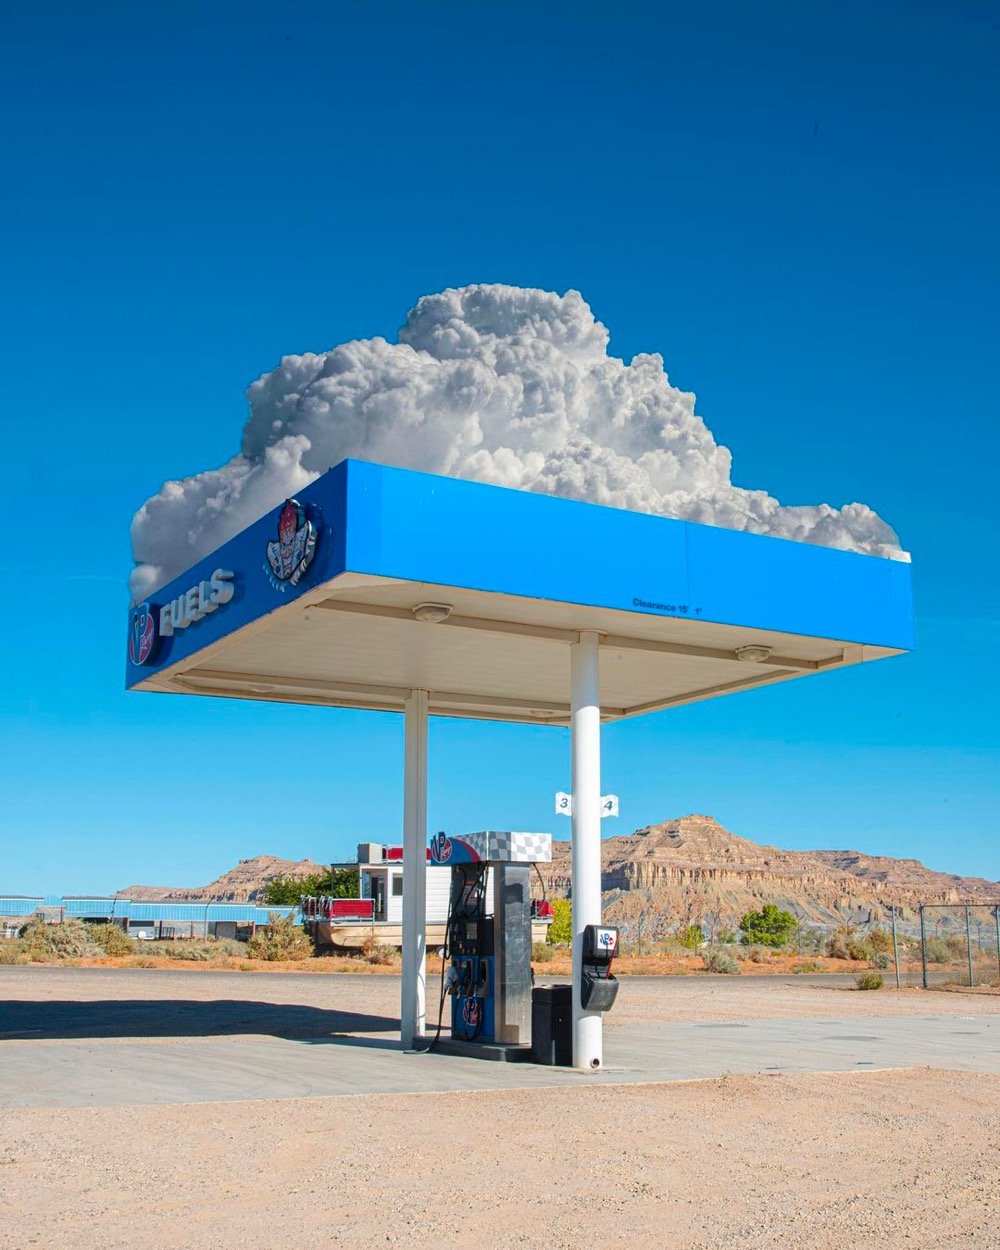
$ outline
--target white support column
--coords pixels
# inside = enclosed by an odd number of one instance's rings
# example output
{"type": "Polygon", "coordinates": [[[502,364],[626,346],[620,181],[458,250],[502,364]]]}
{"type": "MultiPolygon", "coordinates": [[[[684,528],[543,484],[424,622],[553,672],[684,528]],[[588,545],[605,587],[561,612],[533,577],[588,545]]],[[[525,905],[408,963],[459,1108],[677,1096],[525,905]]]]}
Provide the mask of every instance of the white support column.
{"type": "Polygon", "coordinates": [[[408,1047],[425,1035],[426,997],[426,858],[428,695],[426,690],[412,690],[406,700],[404,715],[404,814],[401,1033],[402,1044],[408,1047]]]}
{"type": "Polygon", "coordinates": [[[582,951],[582,931],[587,924],[599,924],[601,920],[600,715],[599,675],[599,635],[593,631],[583,631],[578,642],[571,645],[571,734],[573,806],[572,829],[573,1019],[573,1064],[576,1069],[589,1070],[600,1068],[603,1062],[602,1018],[600,1013],[584,1012],[580,1006],[582,951]]]}

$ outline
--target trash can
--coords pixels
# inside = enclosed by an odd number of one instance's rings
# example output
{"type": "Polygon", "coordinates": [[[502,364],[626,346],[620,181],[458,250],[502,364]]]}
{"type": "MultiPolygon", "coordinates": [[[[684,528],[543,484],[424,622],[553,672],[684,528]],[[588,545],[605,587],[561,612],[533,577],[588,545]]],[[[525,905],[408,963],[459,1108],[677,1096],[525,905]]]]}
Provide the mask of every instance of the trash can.
{"type": "Polygon", "coordinates": [[[559,984],[532,988],[532,1061],[539,1064],[571,1067],[573,1038],[572,1027],[572,985],[559,984]]]}

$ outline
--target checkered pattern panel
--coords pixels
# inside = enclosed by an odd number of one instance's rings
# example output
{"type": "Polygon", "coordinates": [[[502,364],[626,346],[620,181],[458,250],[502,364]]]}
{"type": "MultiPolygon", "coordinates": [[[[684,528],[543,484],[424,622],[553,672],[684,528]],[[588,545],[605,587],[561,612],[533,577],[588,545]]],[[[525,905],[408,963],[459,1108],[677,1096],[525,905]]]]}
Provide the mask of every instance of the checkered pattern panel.
{"type": "Polygon", "coordinates": [[[461,835],[461,839],[473,848],[482,860],[497,863],[539,863],[551,861],[551,835],[544,833],[501,831],[484,831],[461,835]]]}

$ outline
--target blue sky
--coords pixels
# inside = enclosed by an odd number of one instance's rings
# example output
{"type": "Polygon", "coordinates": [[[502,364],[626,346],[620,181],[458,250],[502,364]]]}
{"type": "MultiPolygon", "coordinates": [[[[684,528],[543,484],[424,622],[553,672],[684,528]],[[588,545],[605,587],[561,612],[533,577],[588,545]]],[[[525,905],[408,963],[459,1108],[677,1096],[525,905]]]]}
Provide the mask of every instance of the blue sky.
{"type": "MultiPolygon", "coordinates": [[[[788,847],[846,847],[919,858],[939,868],[1000,878],[996,830],[996,469],[999,20],[987,4],[424,5],[384,4],[115,4],[7,3],[0,18],[0,141],[8,191],[0,200],[7,311],[2,342],[6,441],[0,637],[8,662],[0,700],[0,891],[106,890],[136,881],[195,885],[256,852],[340,859],[359,839],[399,837],[402,725],[391,716],[124,694],[122,682],[130,515],[165,480],[219,464],[238,449],[246,385],[286,353],[324,349],[349,338],[394,334],[419,295],[479,280],[581,291],[610,331],[615,355],[662,351],[672,383],[697,392],[698,410],[734,457],[734,481],[793,503],[866,501],[895,527],[914,558],[919,651],[911,657],[627,722],[605,733],[604,786],[623,798],[615,833],[691,811],[710,812],[740,834],[788,847]],[[305,785],[283,786],[279,762],[294,741],[316,762],[305,785]]],[[[568,738],[562,730],[442,722],[432,727],[430,826],[552,828],[552,792],[568,783],[568,738]]]]}

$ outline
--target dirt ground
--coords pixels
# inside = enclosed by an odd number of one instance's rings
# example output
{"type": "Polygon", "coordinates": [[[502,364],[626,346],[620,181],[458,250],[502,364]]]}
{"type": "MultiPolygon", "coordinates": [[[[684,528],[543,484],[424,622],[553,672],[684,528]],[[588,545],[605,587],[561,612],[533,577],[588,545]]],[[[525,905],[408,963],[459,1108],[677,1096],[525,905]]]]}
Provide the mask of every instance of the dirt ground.
{"type": "MultiPolygon", "coordinates": [[[[895,1072],[734,1077],[694,1082],[145,1106],[6,1111],[0,1118],[0,1250],[45,1246],[55,1250],[196,1250],[247,1247],[555,1247],[671,1246],[672,1250],[764,1250],[1000,1249],[1000,1077],[922,1069],[895,1072]]],[[[629,980],[608,1028],[636,1022],[887,1015],[1000,1015],[998,997],[915,991],[863,993],[832,985],[727,978],[629,980]]],[[[382,977],[266,977],[249,974],[123,973],[52,968],[0,969],[0,998],[111,999],[169,996],[265,999],[392,1014],[399,983],[382,977]]]]}
{"type": "Polygon", "coordinates": [[[1000,1246],[1000,1138],[996,1130],[1000,1078],[920,1071],[863,1075],[731,1078],[686,1084],[109,1109],[5,1114],[0,1152],[0,1246],[10,1250],[26,1247],[183,1250],[292,1245],[307,1247],[613,1247],[630,1244],[709,1250],[733,1247],[827,1250],[910,1247],[988,1249],[1000,1246]]]}
{"type": "MultiPolygon", "coordinates": [[[[985,992],[885,988],[876,992],[858,993],[851,978],[824,977],[749,978],[704,975],[679,978],[625,977],[614,1011],[605,1018],[609,1029],[640,1023],[792,1018],[834,1018],[843,1016],[916,1015],[965,1016],[1000,1013],[1000,994],[985,992]]],[[[0,968],[0,998],[102,1000],[168,997],[187,1000],[256,1000],[280,994],[279,1001],[323,1008],[333,1005],[346,1012],[399,1017],[399,978],[377,969],[338,978],[267,967],[259,973],[236,973],[204,968],[192,974],[192,965],[144,970],[93,968],[82,971],[59,965],[0,968]]],[[[438,980],[429,965],[427,999],[429,1016],[435,1016],[438,980]]],[[[550,975],[547,968],[538,974],[541,983],[550,975]]]]}

